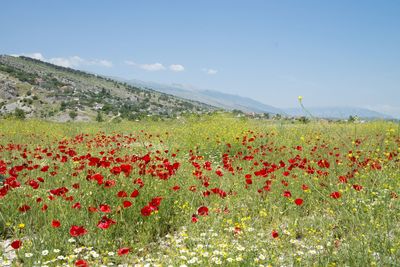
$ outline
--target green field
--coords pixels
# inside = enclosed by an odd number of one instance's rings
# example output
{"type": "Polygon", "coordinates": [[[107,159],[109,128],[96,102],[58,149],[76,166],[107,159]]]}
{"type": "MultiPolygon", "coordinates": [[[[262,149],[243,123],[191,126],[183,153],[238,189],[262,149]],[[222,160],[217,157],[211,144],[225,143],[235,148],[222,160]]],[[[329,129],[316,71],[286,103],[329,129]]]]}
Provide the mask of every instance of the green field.
{"type": "Polygon", "coordinates": [[[221,114],[196,116],[160,122],[82,123],[59,124],[33,120],[25,121],[0,120],[0,239],[4,248],[0,265],[31,266],[101,266],[147,264],[151,266],[215,266],[400,266],[400,155],[399,125],[391,122],[335,123],[317,121],[304,124],[281,121],[244,119],[221,114]]]}

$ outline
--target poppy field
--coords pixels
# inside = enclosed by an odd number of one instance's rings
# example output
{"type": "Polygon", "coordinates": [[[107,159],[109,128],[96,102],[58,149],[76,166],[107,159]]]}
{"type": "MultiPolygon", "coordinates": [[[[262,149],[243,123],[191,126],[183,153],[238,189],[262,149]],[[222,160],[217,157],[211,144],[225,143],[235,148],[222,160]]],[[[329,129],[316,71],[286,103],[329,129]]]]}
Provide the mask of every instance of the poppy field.
{"type": "Polygon", "coordinates": [[[0,266],[294,266],[400,266],[400,148],[399,125],[391,122],[343,123],[313,122],[306,124],[237,118],[223,113],[156,122],[152,121],[109,123],[70,123],[62,124],[38,121],[0,121],[0,266]]]}

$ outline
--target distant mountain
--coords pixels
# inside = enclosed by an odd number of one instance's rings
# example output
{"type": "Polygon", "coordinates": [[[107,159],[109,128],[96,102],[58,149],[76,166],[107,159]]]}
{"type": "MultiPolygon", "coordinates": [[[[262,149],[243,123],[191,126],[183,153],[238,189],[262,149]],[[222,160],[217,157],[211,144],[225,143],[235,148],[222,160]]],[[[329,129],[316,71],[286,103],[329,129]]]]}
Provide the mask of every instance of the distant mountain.
{"type": "Polygon", "coordinates": [[[194,88],[190,86],[179,84],[168,85],[151,82],[145,82],[137,80],[128,80],[126,82],[135,86],[143,88],[150,88],[154,90],[177,96],[182,98],[201,102],[213,106],[228,110],[240,110],[244,112],[266,113],[275,114],[286,114],[283,110],[260,102],[250,98],[221,92],[212,90],[205,90],[194,88]]]}
{"type": "Polygon", "coordinates": [[[62,67],[38,60],[26,57],[17,57],[0,55],[0,116],[7,116],[18,112],[28,117],[45,118],[58,121],[66,121],[72,119],[86,121],[93,120],[99,113],[106,118],[120,117],[128,119],[139,119],[145,116],[173,117],[185,113],[203,113],[218,109],[196,101],[184,99],[152,90],[145,90],[141,88],[97,75],[73,69],[62,67]]]}
{"type": "MultiPolygon", "coordinates": [[[[350,107],[312,107],[306,109],[315,117],[333,119],[346,119],[350,116],[357,116],[364,119],[392,119],[392,117],[388,115],[368,109],[364,108],[350,107]]],[[[306,116],[310,115],[300,108],[287,108],[283,110],[289,115],[292,116],[306,116]]]]}

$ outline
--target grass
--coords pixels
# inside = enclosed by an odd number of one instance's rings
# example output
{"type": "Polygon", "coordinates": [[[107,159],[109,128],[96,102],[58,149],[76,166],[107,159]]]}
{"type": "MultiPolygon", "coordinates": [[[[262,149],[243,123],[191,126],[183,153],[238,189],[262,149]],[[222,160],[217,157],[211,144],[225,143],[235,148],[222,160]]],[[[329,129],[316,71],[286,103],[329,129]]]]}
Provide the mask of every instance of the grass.
{"type": "Polygon", "coordinates": [[[0,199],[0,228],[2,239],[12,241],[21,240],[23,245],[3,256],[3,264],[16,254],[11,264],[32,266],[79,265],[81,259],[89,265],[145,264],[209,266],[213,265],[236,266],[336,266],[366,266],[377,265],[394,266],[400,264],[399,198],[400,174],[398,125],[388,122],[373,122],[361,124],[314,122],[307,124],[299,124],[235,118],[225,115],[203,116],[162,122],[82,123],[59,124],[40,121],[0,121],[0,172],[6,179],[7,192],[0,199]],[[85,229],[79,237],[70,231],[73,226],[80,226],[85,229]],[[54,189],[66,187],[68,192],[57,194],[54,189]],[[61,222],[59,227],[51,226],[54,220],[61,222]],[[136,190],[140,193],[135,197],[130,195],[136,190]]]}

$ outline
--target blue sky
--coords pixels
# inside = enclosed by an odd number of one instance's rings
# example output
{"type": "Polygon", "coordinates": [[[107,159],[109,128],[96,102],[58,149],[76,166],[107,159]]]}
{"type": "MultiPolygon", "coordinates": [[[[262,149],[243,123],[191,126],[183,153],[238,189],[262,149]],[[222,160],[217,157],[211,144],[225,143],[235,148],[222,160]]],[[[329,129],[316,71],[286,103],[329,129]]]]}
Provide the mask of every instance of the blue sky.
{"type": "Polygon", "coordinates": [[[249,97],[277,107],[296,107],[298,95],[303,95],[305,106],[354,106],[370,108],[400,117],[400,1],[391,0],[379,1],[270,1],[264,0],[204,1],[104,1],[100,0],[72,1],[52,1],[48,0],[28,1],[9,0],[1,2],[0,31],[0,54],[29,55],[58,64],[111,76],[157,82],[185,84],[205,89],[212,89],[249,97]]]}

